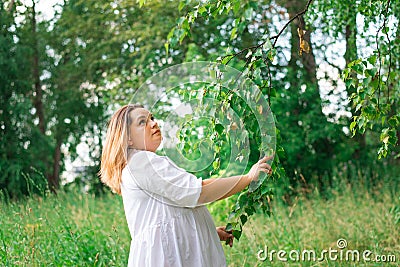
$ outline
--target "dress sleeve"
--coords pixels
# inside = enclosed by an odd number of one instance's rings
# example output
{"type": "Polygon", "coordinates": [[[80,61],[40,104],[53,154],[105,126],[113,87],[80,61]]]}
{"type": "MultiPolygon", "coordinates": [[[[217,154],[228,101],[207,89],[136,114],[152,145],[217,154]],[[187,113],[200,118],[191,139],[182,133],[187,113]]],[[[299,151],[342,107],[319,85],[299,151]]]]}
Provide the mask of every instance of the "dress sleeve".
{"type": "Polygon", "coordinates": [[[174,205],[186,207],[192,207],[196,206],[202,189],[202,180],[180,168],[179,168],[168,158],[163,156],[159,156],[153,152],[141,151],[132,156],[128,164],[128,169],[132,178],[139,188],[146,191],[155,197],[161,196],[161,197],[166,199],[174,205]]]}

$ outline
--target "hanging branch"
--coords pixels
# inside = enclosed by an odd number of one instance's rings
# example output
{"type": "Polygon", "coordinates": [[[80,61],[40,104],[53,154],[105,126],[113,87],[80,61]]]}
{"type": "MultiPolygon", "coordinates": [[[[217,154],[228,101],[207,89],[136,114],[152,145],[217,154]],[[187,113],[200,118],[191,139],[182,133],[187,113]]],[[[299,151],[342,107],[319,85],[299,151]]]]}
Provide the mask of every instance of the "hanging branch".
{"type": "MultiPolygon", "coordinates": [[[[275,40],[272,45],[271,49],[274,49],[279,38],[283,33],[288,26],[296,19],[305,14],[308,10],[313,0],[308,0],[306,7],[302,11],[298,13],[289,20],[278,33],[277,35],[273,36],[257,45],[247,47],[239,51],[239,52],[223,56],[221,59],[222,62],[225,58],[229,58],[224,64],[226,65],[234,58],[246,52],[252,51],[251,52],[251,54],[255,53],[256,51],[262,47],[268,42],[272,40],[275,40]]],[[[268,86],[268,101],[269,105],[271,105],[270,100],[270,96],[272,89],[272,77],[270,67],[271,60],[263,57],[262,61],[266,64],[267,68],[268,78],[269,85],[268,86]]],[[[251,56],[250,55],[246,61],[245,66],[247,66],[248,65],[251,58],[251,56]]],[[[301,37],[299,32],[299,36],[301,40],[301,37]]]]}
{"type": "Polygon", "coordinates": [[[286,28],[291,24],[294,20],[303,15],[307,12],[309,7],[311,4],[313,0],[309,0],[306,5],[305,9],[302,11],[298,13],[289,20],[280,31],[277,35],[270,37],[270,40],[276,39],[275,40],[272,46],[274,48],[278,39],[286,28]]]}
{"type": "Polygon", "coordinates": [[[313,0],[309,0],[306,5],[306,6],[303,11],[299,12],[288,21],[279,32],[277,35],[271,37],[267,40],[257,45],[247,47],[234,54],[225,55],[222,59],[229,57],[232,57],[224,64],[228,64],[232,58],[242,54],[247,51],[251,50],[252,52],[253,53],[264,45],[269,41],[275,39],[274,43],[272,44],[272,48],[275,48],[277,41],[284,31],[294,20],[303,15],[307,12],[313,0]]]}

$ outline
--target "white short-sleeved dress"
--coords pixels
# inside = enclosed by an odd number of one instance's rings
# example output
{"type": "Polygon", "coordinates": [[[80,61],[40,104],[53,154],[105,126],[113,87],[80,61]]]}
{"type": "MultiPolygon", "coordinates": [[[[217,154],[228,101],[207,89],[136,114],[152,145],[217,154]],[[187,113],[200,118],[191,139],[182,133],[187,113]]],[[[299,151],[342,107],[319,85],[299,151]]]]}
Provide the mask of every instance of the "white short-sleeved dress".
{"type": "Polygon", "coordinates": [[[211,267],[226,266],[225,256],[212,218],[206,206],[198,206],[197,202],[202,189],[202,181],[193,175],[178,167],[167,157],[158,155],[148,151],[136,151],[131,157],[127,165],[122,172],[122,180],[121,189],[126,217],[132,240],[130,250],[128,266],[168,266],[211,267]]]}

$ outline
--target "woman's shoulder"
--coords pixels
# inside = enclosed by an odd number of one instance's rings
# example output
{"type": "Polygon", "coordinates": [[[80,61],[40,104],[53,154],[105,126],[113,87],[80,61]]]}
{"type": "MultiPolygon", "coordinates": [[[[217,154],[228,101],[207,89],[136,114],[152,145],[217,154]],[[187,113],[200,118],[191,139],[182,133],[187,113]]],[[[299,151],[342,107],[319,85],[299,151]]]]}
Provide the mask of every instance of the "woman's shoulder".
{"type": "Polygon", "coordinates": [[[128,165],[132,167],[133,166],[137,167],[142,166],[146,166],[146,164],[152,164],[156,163],[159,164],[163,163],[165,164],[170,163],[170,161],[167,157],[159,155],[153,152],[144,150],[135,150],[137,151],[133,152],[128,161],[128,165]]]}
{"type": "Polygon", "coordinates": [[[160,155],[150,151],[141,150],[137,150],[130,158],[127,165],[131,170],[135,170],[142,169],[147,172],[154,170],[167,170],[165,169],[174,170],[180,172],[186,172],[186,170],[176,165],[174,161],[169,158],[168,156],[160,155]]]}
{"type": "Polygon", "coordinates": [[[129,161],[135,160],[152,159],[161,158],[163,157],[153,152],[144,150],[135,150],[131,155],[129,159],[129,161]]]}
{"type": "Polygon", "coordinates": [[[140,177],[140,175],[146,174],[159,165],[159,160],[160,156],[155,153],[150,151],[140,150],[132,150],[129,154],[127,163],[122,172],[122,176],[125,177],[131,177],[133,173],[135,177],[140,177]]]}

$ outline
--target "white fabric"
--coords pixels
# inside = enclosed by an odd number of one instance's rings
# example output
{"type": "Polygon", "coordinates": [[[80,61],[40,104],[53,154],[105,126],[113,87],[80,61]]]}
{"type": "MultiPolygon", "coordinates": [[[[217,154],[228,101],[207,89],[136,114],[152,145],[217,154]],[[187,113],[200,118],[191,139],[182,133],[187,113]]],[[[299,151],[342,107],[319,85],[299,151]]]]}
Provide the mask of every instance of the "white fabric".
{"type": "Polygon", "coordinates": [[[202,181],[193,175],[178,167],[167,157],[159,156],[154,153],[146,151],[139,151],[132,156],[123,171],[121,189],[126,217],[132,239],[131,243],[128,267],[137,266],[143,267],[148,266],[170,266],[211,267],[226,266],[225,257],[213,220],[206,206],[196,206],[201,191],[202,181]]]}

